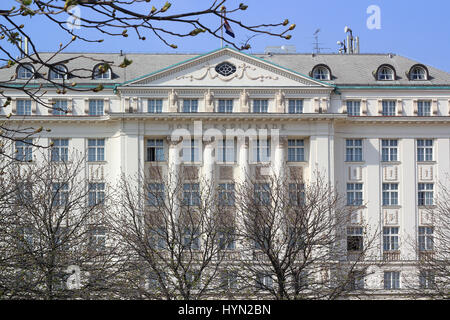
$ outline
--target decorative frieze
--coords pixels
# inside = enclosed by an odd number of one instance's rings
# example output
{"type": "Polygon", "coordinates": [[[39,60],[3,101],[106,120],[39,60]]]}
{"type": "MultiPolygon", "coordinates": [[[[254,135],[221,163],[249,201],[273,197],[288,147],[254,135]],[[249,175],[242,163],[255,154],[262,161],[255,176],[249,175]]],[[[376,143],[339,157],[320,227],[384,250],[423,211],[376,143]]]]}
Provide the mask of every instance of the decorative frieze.
{"type": "Polygon", "coordinates": [[[383,181],[398,181],[399,179],[398,173],[399,171],[398,166],[394,165],[396,166],[384,166],[382,167],[383,175],[383,181]]]}
{"type": "Polygon", "coordinates": [[[432,181],[434,180],[434,166],[432,165],[419,165],[418,168],[418,175],[419,181],[433,182],[432,181]]]}
{"type": "Polygon", "coordinates": [[[384,225],[389,226],[394,226],[399,225],[399,210],[397,209],[384,209],[383,212],[384,221],[384,225]]]}
{"type": "Polygon", "coordinates": [[[362,179],[362,175],[363,167],[361,166],[349,166],[348,169],[348,180],[353,181],[361,181],[362,179]]]}

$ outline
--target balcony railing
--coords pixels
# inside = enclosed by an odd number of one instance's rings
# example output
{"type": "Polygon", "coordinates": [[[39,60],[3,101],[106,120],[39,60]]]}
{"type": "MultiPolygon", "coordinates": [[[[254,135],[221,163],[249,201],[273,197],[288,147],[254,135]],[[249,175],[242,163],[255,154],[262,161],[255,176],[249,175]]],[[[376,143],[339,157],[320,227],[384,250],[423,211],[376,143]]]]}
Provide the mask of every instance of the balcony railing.
{"type": "Polygon", "coordinates": [[[400,259],[400,251],[384,251],[383,254],[383,260],[386,261],[399,261],[400,259]]]}

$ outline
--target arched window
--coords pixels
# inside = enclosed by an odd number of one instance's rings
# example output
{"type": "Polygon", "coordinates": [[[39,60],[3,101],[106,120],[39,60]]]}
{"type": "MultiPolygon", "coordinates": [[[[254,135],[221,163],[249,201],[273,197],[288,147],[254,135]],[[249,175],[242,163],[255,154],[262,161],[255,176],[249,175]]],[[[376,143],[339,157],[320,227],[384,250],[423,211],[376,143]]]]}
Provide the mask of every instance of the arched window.
{"type": "Polygon", "coordinates": [[[93,79],[111,79],[111,70],[109,66],[105,64],[100,64],[96,66],[95,65],[93,72],[93,79]]]}
{"type": "Polygon", "coordinates": [[[427,80],[428,78],[428,73],[426,69],[422,66],[417,65],[412,67],[409,73],[409,76],[410,80],[427,80]]]}
{"type": "Polygon", "coordinates": [[[17,78],[20,79],[31,79],[34,75],[35,72],[33,67],[29,64],[22,64],[24,65],[20,65],[17,69],[17,78]]]}
{"type": "Polygon", "coordinates": [[[377,80],[378,80],[384,81],[395,80],[395,74],[394,69],[388,66],[381,66],[378,70],[377,76],[377,80]]]}
{"type": "Polygon", "coordinates": [[[50,70],[49,75],[50,73],[50,79],[52,80],[56,80],[67,79],[67,69],[64,65],[60,64],[53,66],[50,70]]]}
{"type": "Polygon", "coordinates": [[[328,67],[327,67],[323,65],[320,65],[313,68],[312,75],[313,78],[319,80],[330,80],[331,78],[331,73],[328,67]]]}

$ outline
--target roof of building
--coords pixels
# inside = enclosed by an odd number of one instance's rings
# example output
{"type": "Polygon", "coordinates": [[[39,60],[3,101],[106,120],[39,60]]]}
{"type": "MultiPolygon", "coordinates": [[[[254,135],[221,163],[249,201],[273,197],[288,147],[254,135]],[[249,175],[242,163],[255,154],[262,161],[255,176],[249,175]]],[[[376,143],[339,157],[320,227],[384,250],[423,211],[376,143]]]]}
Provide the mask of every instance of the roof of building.
{"type": "MultiPolygon", "coordinates": [[[[429,73],[429,79],[425,81],[411,81],[408,77],[411,67],[421,63],[405,57],[393,54],[355,54],[351,55],[341,54],[306,54],[295,53],[291,54],[252,54],[256,57],[290,70],[309,76],[314,67],[321,64],[327,66],[331,70],[332,80],[326,82],[340,86],[450,86],[450,73],[425,65],[429,73]],[[380,66],[385,64],[392,66],[396,73],[396,81],[376,81],[375,73],[380,66]]],[[[82,83],[103,83],[120,84],[143,76],[199,56],[198,54],[163,54],[129,53],[124,54],[116,53],[61,53],[52,58],[53,53],[39,53],[42,59],[47,60],[51,64],[64,62],[70,70],[76,69],[78,74],[83,75],[84,79],[76,79],[70,80],[82,83]],[[113,77],[109,80],[92,80],[92,69],[103,60],[113,64],[113,77]],[[126,68],[118,67],[123,61],[125,57],[134,62],[126,68]]],[[[4,82],[13,79],[16,72],[16,66],[0,70],[0,81],[4,82]]],[[[43,77],[48,77],[48,68],[43,68],[37,72],[43,77]]],[[[36,79],[29,83],[35,83],[43,80],[36,79]]]]}

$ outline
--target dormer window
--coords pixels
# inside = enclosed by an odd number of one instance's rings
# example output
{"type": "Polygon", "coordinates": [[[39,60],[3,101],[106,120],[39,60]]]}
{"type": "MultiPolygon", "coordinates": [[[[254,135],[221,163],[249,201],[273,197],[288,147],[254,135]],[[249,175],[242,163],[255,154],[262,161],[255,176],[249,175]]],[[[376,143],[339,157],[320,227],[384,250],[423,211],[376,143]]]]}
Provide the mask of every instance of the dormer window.
{"type": "Polygon", "coordinates": [[[315,66],[312,72],[312,77],[317,80],[330,80],[331,78],[331,73],[329,68],[323,65],[315,66]]]}
{"type": "Polygon", "coordinates": [[[377,76],[377,80],[384,81],[390,81],[395,80],[395,74],[394,69],[388,66],[381,66],[378,71],[377,76]]]}
{"type": "Polygon", "coordinates": [[[33,67],[29,64],[25,64],[20,66],[17,68],[17,78],[20,79],[31,79],[34,75],[35,72],[33,67]]]}
{"type": "Polygon", "coordinates": [[[110,67],[106,64],[100,64],[96,66],[95,67],[93,71],[93,78],[97,80],[104,79],[111,79],[111,71],[110,67]]]}
{"type": "Polygon", "coordinates": [[[409,73],[409,79],[413,81],[428,80],[428,72],[426,68],[423,66],[417,65],[412,67],[409,73]]]}
{"type": "Polygon", "coordinates": [[[50,75],[50,79],[53,80],[58,80],[67,79],[67,69],[64,65],[60,64],[58,65],[56,65],[51,68],[49,73],[50,75]]]}

